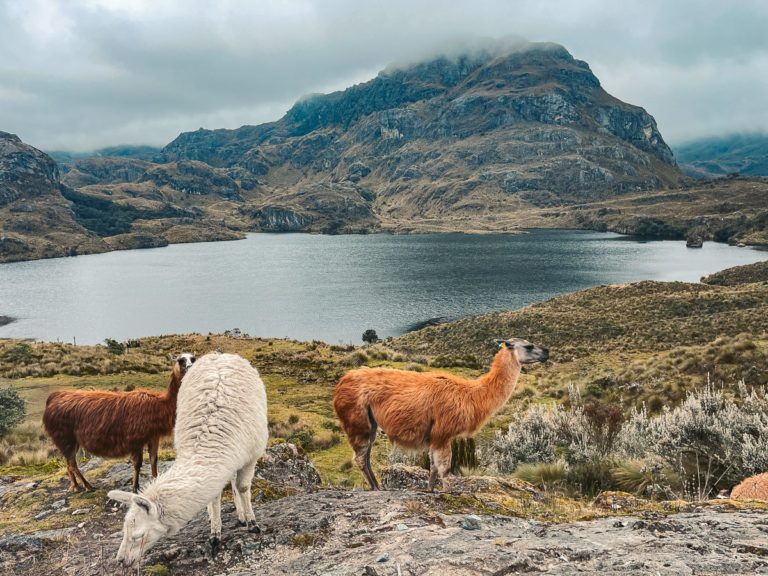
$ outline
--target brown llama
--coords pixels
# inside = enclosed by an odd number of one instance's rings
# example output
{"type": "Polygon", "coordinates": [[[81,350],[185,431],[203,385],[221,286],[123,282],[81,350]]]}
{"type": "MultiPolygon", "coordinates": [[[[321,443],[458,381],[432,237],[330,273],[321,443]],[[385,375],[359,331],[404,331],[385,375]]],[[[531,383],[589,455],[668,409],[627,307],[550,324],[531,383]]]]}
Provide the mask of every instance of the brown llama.
{"type": "Polygon", "coordinates": [[[347,372],[340,380],[334,392],[333,406],[354,451],[354,459],[372,490],[379,490],[379,485],[370,463],[370,455],[379,425],[392,443],[407,449],[428,449],[431,469],[428,485],[428,490],[433,491],[439,473],[444,491],[448,490],[447,476],[451,463],[451,441],[455,436],[471,437],[507,402],[515,388],[522,364],[547,361],[549,355],[548,350],[534,345],[523,339],[515,338],[507,340],[494,340],[501,348],[494,358],[490,372],[472,381],[444,372],[417,372],[365,367],[347,372]]]}
{"type": "Polygon", "coordinates": [[[76,479],[81,479],[84,489],[88,491],[93,489],[77,466],[76,455],[80,447],[94,455],[111,458],[130,455],[134,467],[133,491],[137,493],[139,486],[139,473],[142,463],[144,445],[148,446],[152,476],[157,478],[157,456],[160,438],[172,434],[175,423],[177,396],[184,375],[195,359],[194,353],[170,357],[174,362],[169,386],[165,394],[143,389],[123,392],[68,390],[53,391],[48,397],[43,417],[43,423],[48,434],[65,459],[72,490],[79,493],[82,489],[76,479]]]}

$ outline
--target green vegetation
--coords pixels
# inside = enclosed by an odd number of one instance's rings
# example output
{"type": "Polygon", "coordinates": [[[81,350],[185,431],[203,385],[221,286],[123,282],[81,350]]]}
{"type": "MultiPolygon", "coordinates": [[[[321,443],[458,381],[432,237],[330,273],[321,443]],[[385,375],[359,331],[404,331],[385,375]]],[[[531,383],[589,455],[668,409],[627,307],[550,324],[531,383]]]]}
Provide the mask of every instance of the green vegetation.
{"type": "Polygon", "coordinates": [[[368,329],[363,333],[362,338],[363,342],[370,344],[376,343],[379,339],[377,334],[375,330],[372,329],[368,329]]]}
{"type": "Polygon", "coordinates": [[[130,232],[132,223],[139,219],[147,220],[177,217],[185,215],[184,211],[167,204],[158,209],[150,210],[137,208],[133,206],[120,204],[106,198],[101,198],[93,196],[62,186],[62,194],[65,198],[73,203],[73,211],[75,219],[78,224],[102,237],[124,234],[130,232]]]}
{"type": "Polygon", "coordinates": [[[10,386],[5,388],[0,388],[0,439],[5,436],[19,424],[23,421],[26,415],[26,404],[23,398],[19,394],[15,387],[10,386]]]}
{"type": "Polygon", "coordinates": [[[731,286],[756,282],[768,282],[768,260],[747,265],[733,267],[710,275],[702,279],[703,283],[714,285],[731,286]]]}

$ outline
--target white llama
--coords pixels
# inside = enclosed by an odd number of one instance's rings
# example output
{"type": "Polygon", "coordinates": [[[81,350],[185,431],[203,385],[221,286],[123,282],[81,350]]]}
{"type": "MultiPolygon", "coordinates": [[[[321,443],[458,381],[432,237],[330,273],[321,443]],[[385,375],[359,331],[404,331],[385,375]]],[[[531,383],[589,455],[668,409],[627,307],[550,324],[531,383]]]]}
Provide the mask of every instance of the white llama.
{"type": "Polygon", "coordinates": [[[222,527],[220,511],[221,493],[227,482],[231,481],[234,500],[240,524],[255,524],[255,517],[251,503],[251,483],[258,458],[265,452],[268,436],[266,393],[258,372],[241,356],[230,354],[212,353],[204,356],[192,365],[184,377],[178,396],[175,435],[176,460],[171,468],[138,494],[115,490],[109,492],[108,497],[129,504],[123,527],[123,540],[117,555],[118,562],[126,566],[135,565],[144,553],[163,537],[175,534],[207,504],[211,527],[211,543],[214,551],[218,545],[222,527]]]}

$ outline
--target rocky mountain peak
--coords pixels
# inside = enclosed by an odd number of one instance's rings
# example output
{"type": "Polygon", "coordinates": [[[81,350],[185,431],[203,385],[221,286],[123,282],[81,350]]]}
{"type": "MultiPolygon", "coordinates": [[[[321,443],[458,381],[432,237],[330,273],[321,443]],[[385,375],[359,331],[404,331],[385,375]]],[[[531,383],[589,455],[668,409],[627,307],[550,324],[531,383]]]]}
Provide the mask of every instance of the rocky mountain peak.
{"type": "Polygon", "coordinates": [[[55,161],[46,154],[39,150],[22,142],[17,135],[5,132],[0,132],[0,207],[24,196],[34,196],[58,191],[59,177],[59,171],[55,161]]]}

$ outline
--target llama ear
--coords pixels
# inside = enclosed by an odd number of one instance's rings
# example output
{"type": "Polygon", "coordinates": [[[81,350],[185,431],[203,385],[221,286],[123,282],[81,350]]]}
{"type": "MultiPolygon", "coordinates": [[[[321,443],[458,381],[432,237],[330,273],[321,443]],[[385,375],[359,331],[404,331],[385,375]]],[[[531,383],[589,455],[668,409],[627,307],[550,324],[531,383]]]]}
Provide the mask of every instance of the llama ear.
{"type": "Polygon", "coordinates": [[[151,516],[155,512],[156,508],[155,504],[148,499],[140,495],[136,494],[132,494],[131,501],[144,510],[147,514],[151,516]]]}
{"type": "Polygon", "coordinates": [[[112,500],[119,502],[125,503],[129,503],[134,495],[133,493],[127,492],[120,490],[112,490],[108,492],[107,497],[112,500]]]}
{"type": "Polygon", "coordinates": [[[494,339],[494,341],[499,347],[503,347],[505,341],[501,339],[494,339]]]}
{"type": "Polygon", "coordinates": [[[173,361],[171,362],[176,362],[178,358],[178,356],[171,353],[169,353],[169,358],[173,361]]]}

